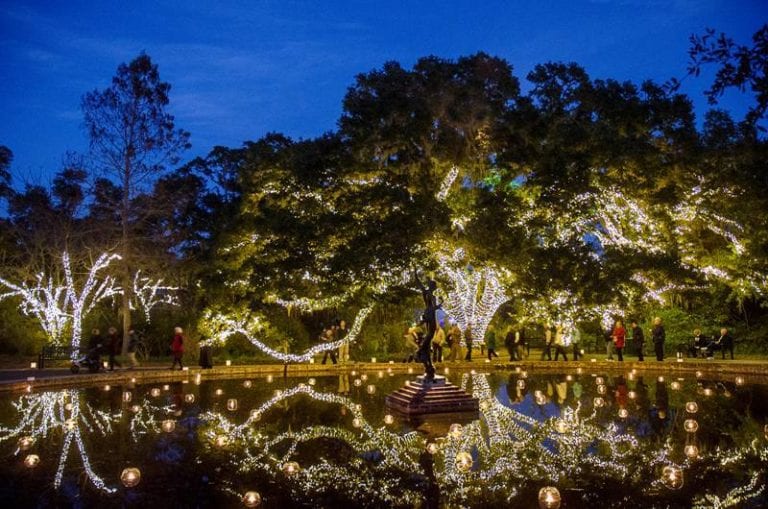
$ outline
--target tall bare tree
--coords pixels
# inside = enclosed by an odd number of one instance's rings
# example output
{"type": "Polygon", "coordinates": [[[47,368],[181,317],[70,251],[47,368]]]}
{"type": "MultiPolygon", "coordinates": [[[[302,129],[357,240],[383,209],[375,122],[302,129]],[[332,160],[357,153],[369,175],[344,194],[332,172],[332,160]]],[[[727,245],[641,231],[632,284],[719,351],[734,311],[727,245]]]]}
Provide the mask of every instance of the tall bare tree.
{"type": "Polygon", "coordinates": [[[173,115],[168,112],[170,84],[160,80],[158,69],[147,54],[142,53],[128,64],[120,64],[109,88],[102,90],[95,90],[83,96],[82,107],[92,155],[98,167],[121,186],[121,198],[116,210],[120,225],[120,254],[122,258],[121,285],[124,290],[121,304],[124,337],[123,350],[127,349],[128,333],[131,327],[130,307],[134,258],[134,249],[137,239],[136,227],[141,222],[144,211],[135,206],[133,198],[147,188],[166,171],[166,167],[177,163],[182,152],[190,147],[188,132],[176,128],[173,115]]]}

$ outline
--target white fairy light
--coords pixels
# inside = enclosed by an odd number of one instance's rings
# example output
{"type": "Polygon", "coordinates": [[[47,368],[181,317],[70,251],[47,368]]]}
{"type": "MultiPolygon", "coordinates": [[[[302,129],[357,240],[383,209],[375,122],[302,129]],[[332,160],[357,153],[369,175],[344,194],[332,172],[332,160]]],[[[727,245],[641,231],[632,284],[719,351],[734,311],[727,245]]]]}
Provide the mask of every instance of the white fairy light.
{"type": "Polygon", "coordinates": [[[165,304],[173,306],[178,306],[179,304],[176,292],[178,292],[179,288],[170,286],[163,286],[163,279],[153,280],[141,275],[141,271],[137,271],[134,276],[133,283],[133,294],[148,323],[150,322],[150,313],[153,308],[160,304],[165,304]]]}
{"type": "Polygon", "coordinates": [[[435,196],[436,199],[441,202],[445,200],[449,194],[452,186],[459,174],[459,167],[453,165],[442,181],[439,189],[435,196]]]}

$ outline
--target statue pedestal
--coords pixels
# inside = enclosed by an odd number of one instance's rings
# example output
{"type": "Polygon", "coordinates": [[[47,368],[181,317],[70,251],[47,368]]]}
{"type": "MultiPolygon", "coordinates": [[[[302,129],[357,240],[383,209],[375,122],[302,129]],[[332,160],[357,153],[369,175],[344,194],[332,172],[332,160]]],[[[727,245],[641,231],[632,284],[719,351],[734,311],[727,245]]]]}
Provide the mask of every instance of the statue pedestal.
{"type": "Polygon", "coordinates": [[[460,388],[452,384],[443,376],[435,376],[434,382],[425,382],[425,376],[421,375],[414,381],[407,381],[403,387],[388,395],[385,400],[387,407],[407,416],[414,416],[430,414],[457,413],[467,412],[478,413],[479,403],[477,399],[470,396],[460,388]]]}

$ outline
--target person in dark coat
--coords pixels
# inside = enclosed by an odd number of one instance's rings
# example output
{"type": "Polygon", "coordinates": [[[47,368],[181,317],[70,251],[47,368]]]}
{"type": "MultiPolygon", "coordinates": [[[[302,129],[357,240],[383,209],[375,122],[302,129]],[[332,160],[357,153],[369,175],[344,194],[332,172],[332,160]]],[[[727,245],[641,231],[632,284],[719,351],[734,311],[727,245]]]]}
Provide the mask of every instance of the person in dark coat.
{"type": "Polygon", "coordinates": [[[715,350],[720,350],[722,353],[722,359],[725,359],[726,350],[730,352],[730,356],[733,361],[734,357],[734,339],[726,327],[720,329],[720,335],[717,339],[713,339],[707,346],[707,356],[712,357],[715,350]]]}
{"type": "Polygon", "coordinates": [[[664,357],[664,353],[665,331],[660,317],[655,317],[653,321],[653,327],[651,331],[657,361],[663,361],[664,357]]]}
{"type": "Polygon", "coordinates": [[[689,357],[696,358],[702,353],[702,349],[706,347],[709,343],[706,337],[702,333],[701,329],[696,328],[692,339],[688,346],[688,353],[689,357]]]}
{"type": "Polygon", "coordinates": [[[122,367],[119,361],[116,360],[116,355],[120,352],[122,343],[121,339],[115,327],[111,327],[108,329],[107,346],[107,352],[109,356],[109,371],[113,371],[115,366],[122,367]]]}
{"type": "MultiPolygon", "coordinates": [[[[330,328],[325,329],[321,335],[319,339],[323,342],[329,343],[334,342],[334,332],[335,332],[333,327],[328,327],[330,328]]],[[[329,355],[333,364],[337,364],[336,348],[325,351],[322,359],[321,364],[325,364],[329,355]]]]}
{"type": "Polygon", "coordinates": [[[632,339],[635,351],[638,356],[638,361],[644,361],[644,334],[642,330],[638,324],[636,320],[631,322],[632,339]]]}

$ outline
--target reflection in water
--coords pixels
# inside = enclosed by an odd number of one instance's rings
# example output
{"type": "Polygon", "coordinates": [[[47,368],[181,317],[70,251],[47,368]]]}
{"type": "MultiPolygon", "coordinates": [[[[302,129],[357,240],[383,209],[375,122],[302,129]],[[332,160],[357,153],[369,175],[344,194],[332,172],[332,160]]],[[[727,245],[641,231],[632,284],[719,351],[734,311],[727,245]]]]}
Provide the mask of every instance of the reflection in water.
{"type": "MultiPolygon", "coordinates": [[[[208,383],[194,387],[197,397],[177,383],[160,391],[133,389],[129,397],[114,388],[105,401],[93,391],[67,390],[22,396],[13,406],[15,425],[0,428],[0,443],[16,441],[15,454],[40,449],[45,445],[59,447],[59,459],[52,483],[58,490],[73,449],[90,483],[105,494],[117,493],[124,465],[99,471],[115,471],[112,487],[94,472],[84,442],[102,438],[112,444],[125,440],[155,451],[144,458],[174,465],[190,461],[198,479],[227,496],[233,506],[257,503],[402,507],[485,506],[531,506],[544,493],[573,507],[607,505],[630,507],[699,505],[709,507],[760,506],[766,503],[765,490],[768,449],[762,424],[746,417],[738,396],[751,394],[748,387],[700,383],[684,394],[661,377],[649,386],[641,376],[574,376],[528,377],[523,372],[499,383],[487,374],[462,374],[460,385],[480,401],[480,418],[439,435],[399,429],[369,401],[383,397],[387,390],[369,391],[368,386],[352,387],[346,374],[322,384],[328,392],[300,382],[292,387],[288,381],[254,407],[251,392],[237,394],[208,383]],[[163,431],[163,422],[173,421],[173,429],[163,431]]],[[[151,475],[142,475],[141,485],[119,489],[118,496],[129,498],[152,482],[151,475]]],[[[109,453],[90,447],[98,465],[109,464],[109,453]]],[[[141,472],[148,472],[150,465],[141,465],[141,472]]]]}

